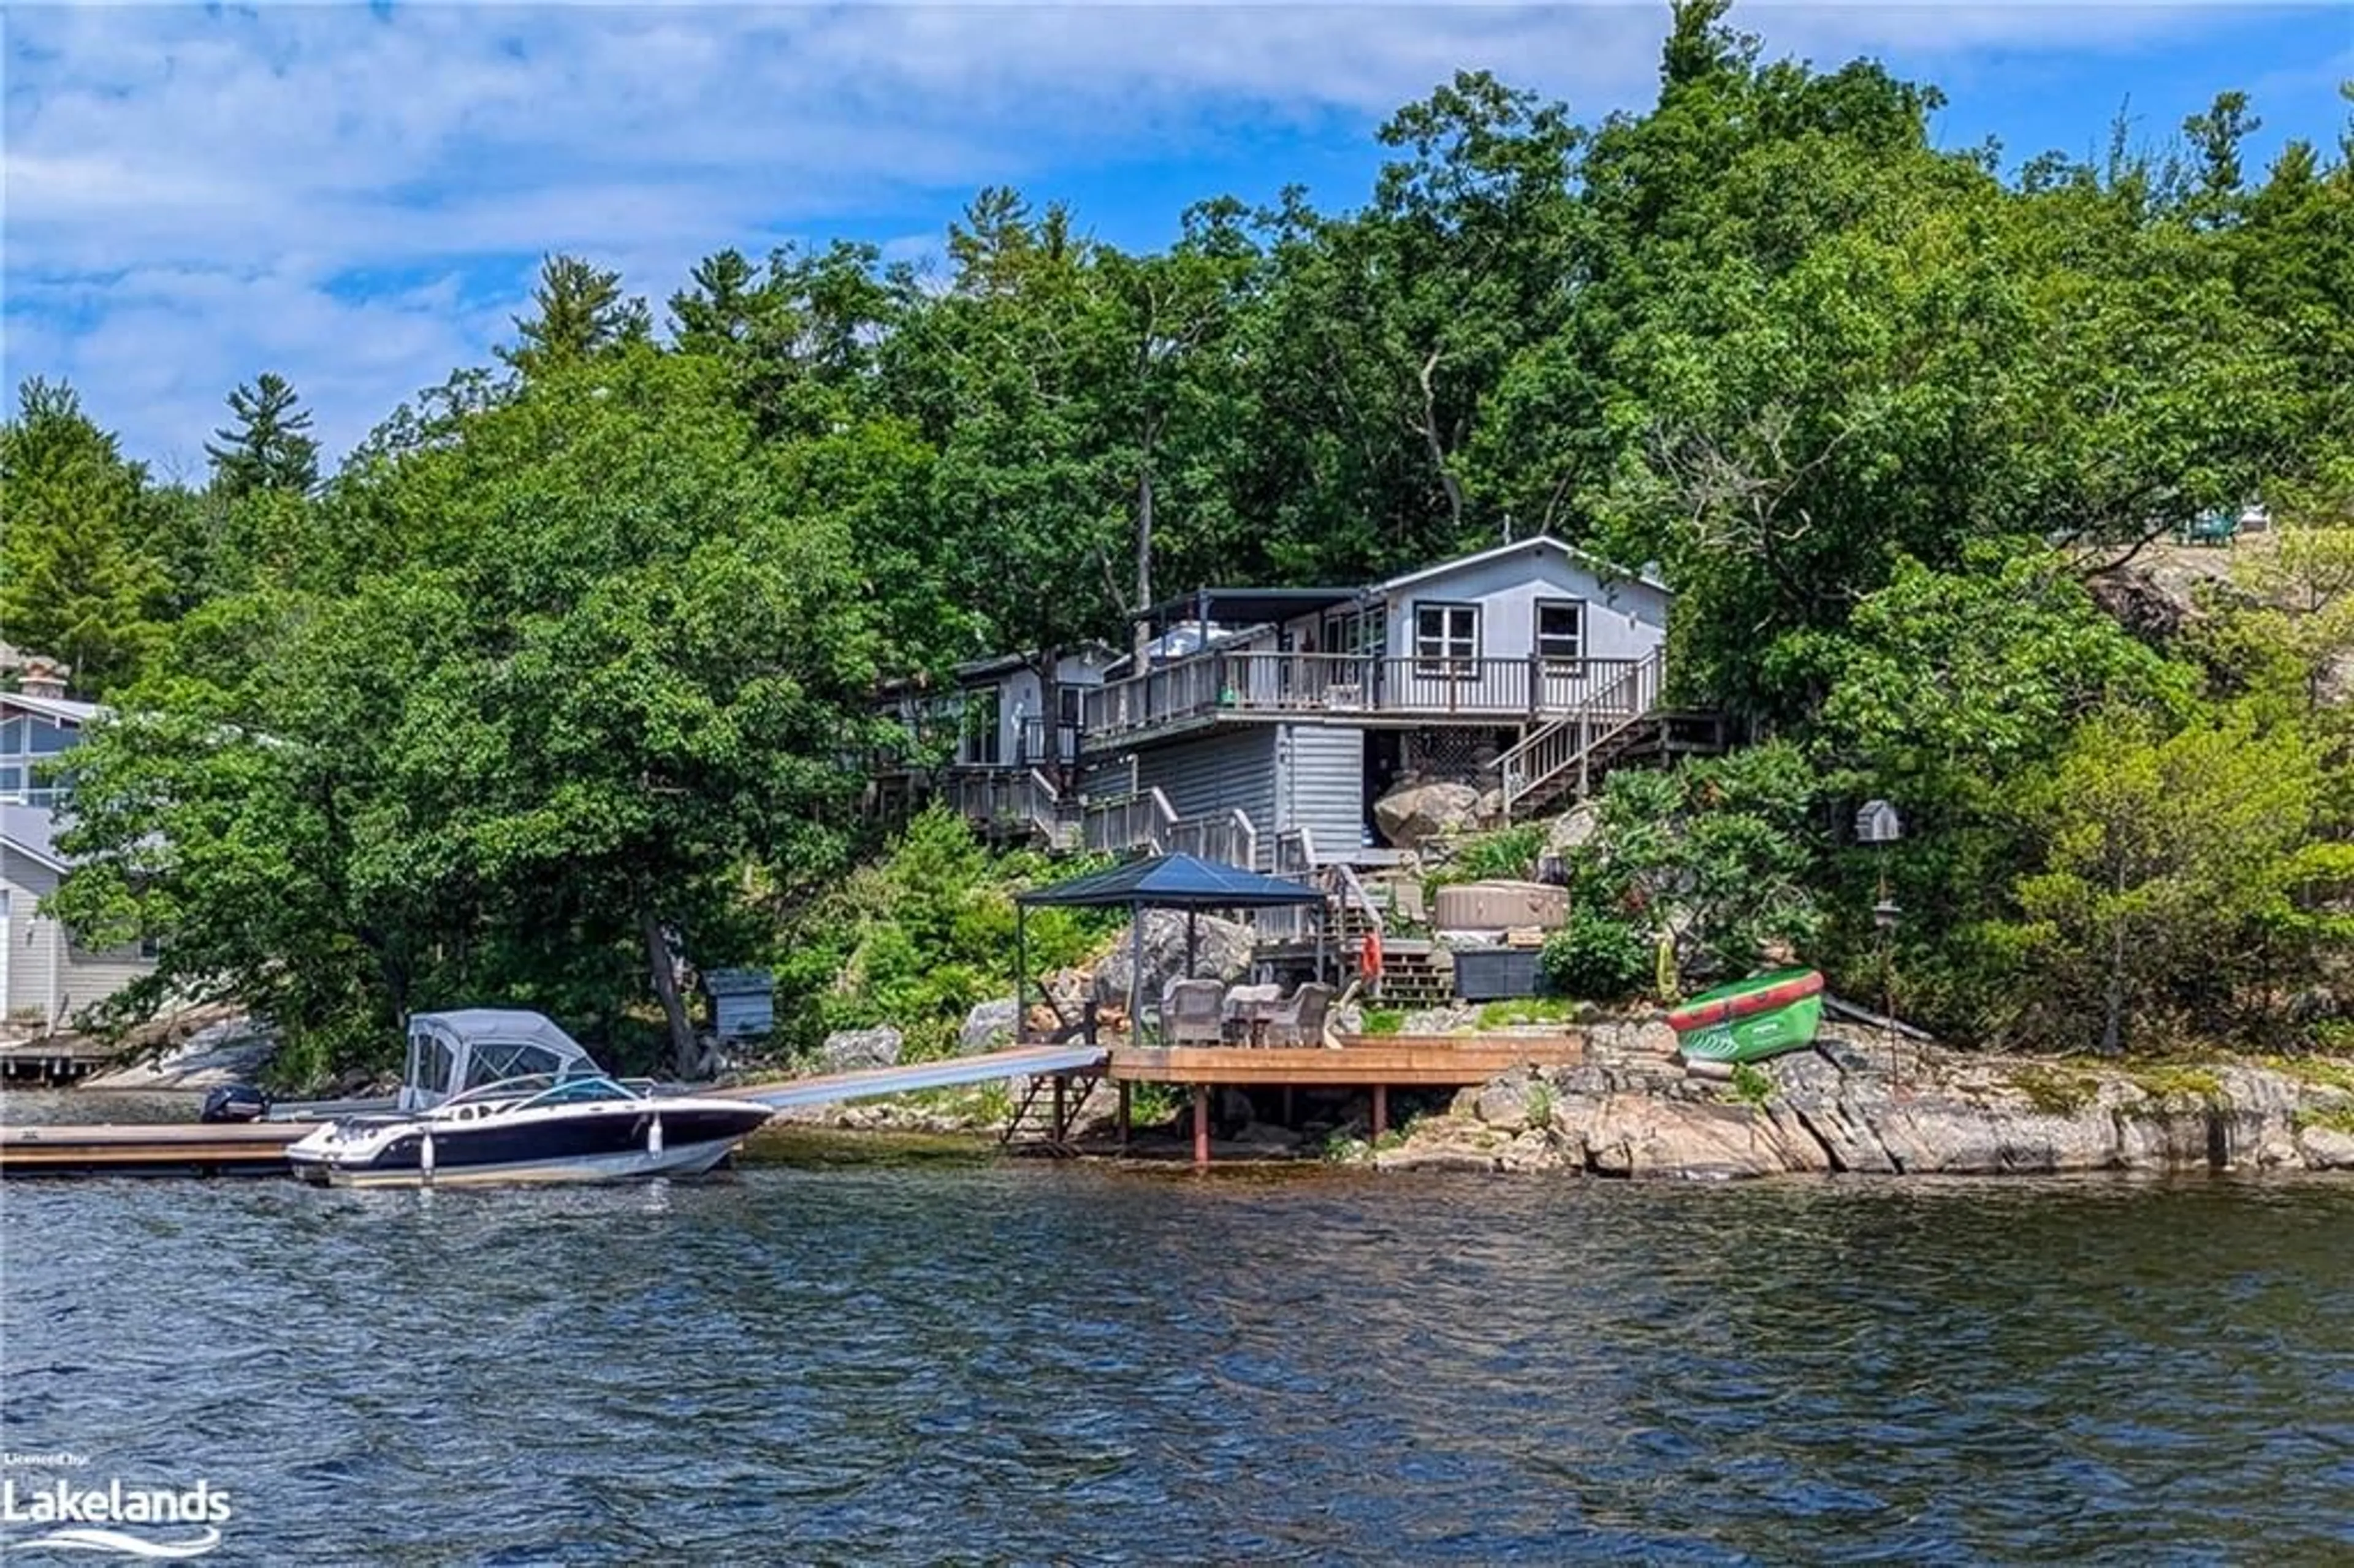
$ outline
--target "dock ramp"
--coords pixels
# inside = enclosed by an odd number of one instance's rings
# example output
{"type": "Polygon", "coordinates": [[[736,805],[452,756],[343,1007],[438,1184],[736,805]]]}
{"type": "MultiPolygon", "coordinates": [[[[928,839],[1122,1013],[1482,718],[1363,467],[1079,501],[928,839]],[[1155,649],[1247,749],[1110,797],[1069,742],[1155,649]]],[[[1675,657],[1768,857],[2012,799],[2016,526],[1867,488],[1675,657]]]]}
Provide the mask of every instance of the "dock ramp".
{"type": "Polygon", "coordinates": [[[1014,1077],[1060,1075],[1100,1069],[1107,1064],[1108,1054],[1102,1046],[1085,1044],[1048,1044],[1020,1047],[920,1063],[856,1070],[699,1093],[757,1101],[776,1109],[826,1104],[1014,1077]]]}

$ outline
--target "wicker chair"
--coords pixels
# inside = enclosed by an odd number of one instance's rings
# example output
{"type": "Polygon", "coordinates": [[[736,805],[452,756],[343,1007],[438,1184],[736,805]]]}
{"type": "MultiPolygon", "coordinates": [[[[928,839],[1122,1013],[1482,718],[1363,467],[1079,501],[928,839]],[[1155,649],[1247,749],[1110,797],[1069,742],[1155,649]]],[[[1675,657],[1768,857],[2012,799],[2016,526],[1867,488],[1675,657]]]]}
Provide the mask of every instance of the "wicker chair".
{"type": "Polygon", "coordinates": [[[1334,991],[1330,985],[1311,982],[1301,985],[1271,1018],[1267,1033],[1271,1044],[1280,1045],[1299,1045],[1321,1043],[1325,1017],[1334,991]]]}
{"type": "Polygon", "coordinates": [[[1161,1016],[1167,1044],[1172,1045],[1218,1044],[1223,1043],[1223,990],[1219,981],[1204,979],[1175,979],[1168,982],[1162,997],[1161,1016]]]}

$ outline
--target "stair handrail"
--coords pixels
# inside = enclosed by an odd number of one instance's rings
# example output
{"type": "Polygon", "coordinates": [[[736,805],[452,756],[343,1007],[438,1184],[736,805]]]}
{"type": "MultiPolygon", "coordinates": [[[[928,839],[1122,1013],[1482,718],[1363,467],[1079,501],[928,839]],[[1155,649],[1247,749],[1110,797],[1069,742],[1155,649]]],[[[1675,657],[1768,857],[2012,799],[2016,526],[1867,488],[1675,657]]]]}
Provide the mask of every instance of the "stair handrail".
{"type": "Polygon", "coordinates": [[[1377,945],[1384,936],[1386,929],[1385,920],[1353,866],[1345,862],[1340,862],[1328,868],[1332,874],[1344,913],[1348,905],[1353,902],[1365,916],[1377,945]]]}
{"type": "Polygon", "coordinates": [[[1573,711],[1535,730],[1497,758],[1505,815],[1522,800],[1601,744],[1640,720],[1656,708],[1666,652],[1662,646],[1624,670],[1573,711]]]}

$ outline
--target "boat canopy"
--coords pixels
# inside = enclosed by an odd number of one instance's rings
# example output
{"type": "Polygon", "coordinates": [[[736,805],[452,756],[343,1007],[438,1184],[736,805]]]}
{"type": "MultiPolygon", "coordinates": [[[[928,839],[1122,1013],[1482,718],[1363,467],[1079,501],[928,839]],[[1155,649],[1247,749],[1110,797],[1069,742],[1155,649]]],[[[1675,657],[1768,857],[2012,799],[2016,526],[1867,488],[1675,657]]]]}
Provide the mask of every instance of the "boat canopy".
{"type": "Polygon", "coordinates": [[[589,1054],[553,1022],[534,1011],[471,1009],[409,1016],[407,1065],[398,1107],[404,1111],[428,1108],[459,1094],[516,1077],[543,1076],[552,1079],[602,1073],[589,1054]]]}

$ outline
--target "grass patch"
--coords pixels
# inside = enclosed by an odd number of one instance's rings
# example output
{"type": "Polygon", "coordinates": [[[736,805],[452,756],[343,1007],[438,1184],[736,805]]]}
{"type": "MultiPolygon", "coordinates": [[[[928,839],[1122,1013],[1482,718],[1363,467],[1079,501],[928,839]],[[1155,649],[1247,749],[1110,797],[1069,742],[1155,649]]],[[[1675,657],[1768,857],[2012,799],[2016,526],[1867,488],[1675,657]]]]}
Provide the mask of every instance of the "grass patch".
{"type": "Polygon", "coordinates": [[[1526,1118],[1530,1127],[1540,1129],[1549,1129],[1553,1124],[1554,1107],[1552,1090],[1546,1083],[1533,1083],[1524,1099],[1526,1118]]]}
{"type": "Polygon", "coordinates": [[[2126,1075],[2147,1095],[2167,1101],[2187,1100],[2211,1104],[2225,1098],[2221,1079],[2210,1069],[2178,1064],[2150,1064],[2125,1067],[2126,1075]]]}
{"type": "Polygon", "coordinates": [[[1523,880],[1532,875],[1550,831],[1546,824],[1534,822],[1521,824],[1466,839],[1457,845],[1449,861],[1432,873],[1426,885],[1431,888],[1463,882],[1495,880],[1523,880]]]}
{"type": "Polygon", "coordinates": [[[2315,1086],[2338,1089],[2354,1096],[2354,1066],[2330,1059],[2285,1055],[2265,1055],[2255,1058],[2259,1065],[2315,1086]]]}
{"type": "Polygon", "coordinates": [[[1183,1088],[1174,1085],[1140,1082],[1130,1085],[1129,1106],[1131,1125],[1136,1128],[1151,1128],[1163,1127],[1174,1120],[1186,1107],[1188,1096],[1183,1088]]]}
{"type": "Polygon", "coordinates": [[[1564,1024],[1575,1021],[1577,1004],[1573,1001],[1562,998],[1528,998],[1504,1000],[1485,1004],[1478,1013],[1477,1025],[1482,1029],[1495,1029],[1519,1025],[1564,1024]]]}
{"type": "Polygon", "coordinates": [[[2014,1069],[2010,1080],[2038,1113],[2050,1116],[2073,1117],[2095,1101],[2099,1091],[2099,1080],[2095,1076],[2035,1063],[2014,1069]]]}
{"type": "Polygon", "coordinates": [[[2317,1107],[2300,1107],[2294,1115],[2294,1123],[2299,1129],[2317,1128],[2354,1135],[2354,1099],[2317,1107]]]}
{"type": "Polygon", "coordinates": [[[1402,1033],[1406,1014],[1403,1010],[1382,1008],[1366,1009],[1363,1013],[1362,1033],[1367,1036],[1394,1036],[1402,1033]]]}
{"type": "Polygon", "coordinates": [[[1748,1063],[1737,1063],[1733,1065],[1728,1088],[1734,1099],[1754,1108],[1762,1109],[1770,1104],[1774,1090],[1772,1078],[1755,1065],[1748,1063]]]}

